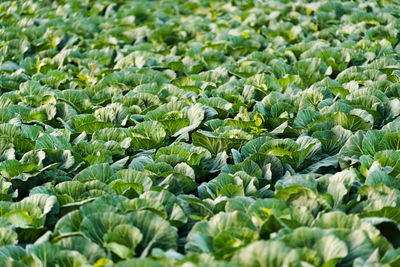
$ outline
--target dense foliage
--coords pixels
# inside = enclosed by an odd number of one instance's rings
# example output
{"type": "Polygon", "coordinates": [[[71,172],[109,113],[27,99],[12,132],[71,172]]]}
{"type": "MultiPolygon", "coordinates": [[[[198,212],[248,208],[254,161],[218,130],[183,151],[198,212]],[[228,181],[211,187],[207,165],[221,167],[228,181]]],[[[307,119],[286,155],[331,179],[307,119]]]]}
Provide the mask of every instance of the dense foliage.
{"type": "Polygon", "coordinates": [[[209,0],[165,0],[159,1],[89,0],[21,1],[0,2],[0,266],[240,266],[325,266],[400,266],[400,44],[400,3],[396,0],[365,1],[209,0]]]}

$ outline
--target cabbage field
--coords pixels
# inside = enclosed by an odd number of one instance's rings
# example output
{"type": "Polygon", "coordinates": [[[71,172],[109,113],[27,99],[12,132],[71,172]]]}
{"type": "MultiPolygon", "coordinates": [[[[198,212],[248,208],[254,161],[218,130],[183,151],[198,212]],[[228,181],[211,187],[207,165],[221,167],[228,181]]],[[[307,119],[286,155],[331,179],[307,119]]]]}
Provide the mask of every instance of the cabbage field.
{"type": "Polygon", "coordinates": [[[208,267],[400,267],[400,0],[394,0],[295,0],[28,0],[0,1],[0,266],[15,267],[113,267],[203,266],[208,267]]]}

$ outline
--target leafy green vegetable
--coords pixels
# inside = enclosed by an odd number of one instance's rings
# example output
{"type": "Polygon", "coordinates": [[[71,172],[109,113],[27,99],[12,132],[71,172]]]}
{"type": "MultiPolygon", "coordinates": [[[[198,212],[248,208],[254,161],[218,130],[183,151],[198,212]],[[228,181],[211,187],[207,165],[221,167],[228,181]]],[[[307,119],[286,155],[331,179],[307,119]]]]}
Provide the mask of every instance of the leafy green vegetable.
{"type": "Polygon", "coordinates": [[[268,267],[293,266],[400,266],[400,2],[396,0],[320,0],[316,1],[172,0],[155,1],[145,0],[57,0],[13,0],[0,2],[0,266],[263,266],[268,267]]]}

